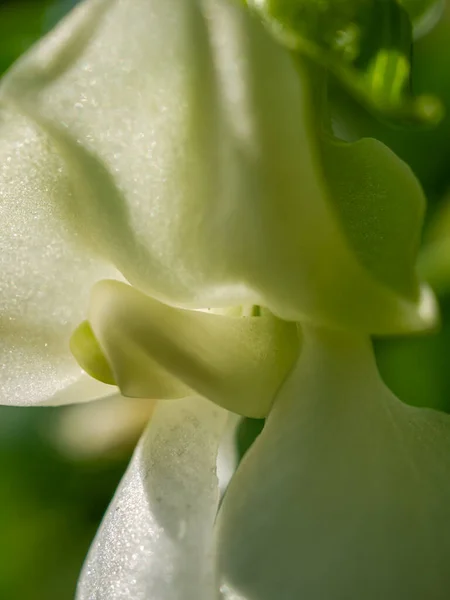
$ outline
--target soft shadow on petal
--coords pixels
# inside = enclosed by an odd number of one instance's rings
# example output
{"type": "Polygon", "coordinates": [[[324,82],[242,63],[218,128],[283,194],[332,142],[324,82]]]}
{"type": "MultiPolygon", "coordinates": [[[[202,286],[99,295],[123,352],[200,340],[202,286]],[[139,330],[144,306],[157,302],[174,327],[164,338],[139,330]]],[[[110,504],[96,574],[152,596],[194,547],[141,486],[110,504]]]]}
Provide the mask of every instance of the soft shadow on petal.
{"type": "Polygon", "coordinates": [[[124,398],[117,393],[86,404],[76,404],[58,412],[55,423],[50,432],[50,438],[52,442],[62,454],[73,460],[86,459],[95,459],[107,456],[123,455],[134,449],[138,440],[147,426],[157,402],[153,400],[124,398]]]}
{"type": "Polygon", "coordinates": [[[82,373],[76,381],[59,391],[42,403],[42,405],[63,405],[83,403],[102,398],[105,398],[117,395],[118,391],[116,386],[106,384],[94,379],[85,373],[82,373]]]}
{"type": "Polygon", "coordinates": [[[304,598],[311,600],[444,600],[450,596],[450,572],[447,565],[450,552],[450,417],[431,410],[412,408],[400,403],[380,380],[368,340],[353,338],[343,333],[305,331],[302,357],[281,391],[265,428],[243,460],[229,486],[219,515],[217,534],[218,570],[224,598],[242,598],[246,600],[290,600],[304,598]]]}
{"type": "Polygon", "coordinates": [[[229,410],[246,416],[263,417],[268,413],[276,393],[297,358],[300,345],[296,323],[282,321],[264,310],[260,317],[236,317],[208,312],[183,310],[165,305],[118,281],[101,281],[93,289],[89,312],[89,319],[92,329],[109,364],[115,381],[125,396],[163,399],[198,394],[229,410]]]}
{"type": "Polygon", "coordinates": [[[77,600],[211,600],[213,596],[211,562],[211,547],[212,531],[219,497],[216,470],[217,449],[227,420],[227,412],[200,398],[190,398],[177,401],[159,403],[149,426],[143,436],[94,542],[82,573],[78,589],[77,600]]]}
{"type": "Polygon", "coordinates": [[[217,461],[217,474],[221,498],[225,492],[234,473],[239,463],[239,453],[237,443],[238,430],[243,418],[229,411],[227,422],[222,440],[218,450],[217,461]]]}
{"type": "Polygon", "coordinates": [[[0,403],[30,405],[46,401],[66,387],[77,382],[82,372],[69,352],[69,338],[72,330],[85,315],[90,289],[95,281],[106,276],[116,276],[116,271],[87,252],[61,207],[65,198],[71,197],[72,191],[64,166],[52,141],[31,122],[10,110],[0,110],[0,374],[0,403]]]}
{"type": "MultiPolygon", "coordinates": [[[[313,82],[304,63],[295,67],[290,55],[276,43],[242,3],[230,0],[118,0],[109,2],[89,0],[81,4],[52,33],[28,53],[7,73],[0,90],[1,97],[35,120],[54,139],[70,173],[74,196],[64,201],[65,209],[74,216],[80,236],[120,269],[129,282],[158,299],[187,308],[219,307],[243,304],[260,304],[286,319],[300,320],[304,317],[378,333],[427,328],[433,317],[420,311],[420,302],[404,298],[371,272],[353,251],[332,208],[319,154],[316,123],[319,102],[313,96],[313,82]]],[[[388,236],[382,228],[374,244],[384,243],[388,236]]],[[[377,173],[372,188],[376,191],[381,177],[377,173]]],[[[407,195],[420,193],[411,183],[407,195]]],[[[364,203],[365,193],[351,200],[364,203]]]]}

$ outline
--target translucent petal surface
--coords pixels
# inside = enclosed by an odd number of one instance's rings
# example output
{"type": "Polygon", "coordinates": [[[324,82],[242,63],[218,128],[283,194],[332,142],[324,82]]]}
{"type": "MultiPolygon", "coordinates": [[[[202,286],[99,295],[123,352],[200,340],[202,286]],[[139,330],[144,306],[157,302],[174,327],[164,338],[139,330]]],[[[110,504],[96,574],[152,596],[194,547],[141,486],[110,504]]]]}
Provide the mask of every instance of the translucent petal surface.
{"type": "Polygon", "coordinates": [[[419,248],[421,228],[425,207],[425,201],[418,182],[411,174],[409,167],[400,161],[385,145],[374,139],[363,139],[353,143],[344,143],[325,138],[321,145],[321,155],[328,185],[348,240],[360,261],[377,279],[401,295],[412,300],[417,299],[418,292],[417,279],[413,268],[419,248]]]}
{"type": "Polygon", "coordinates": [[[116,386],[108,385],[94,379],[83,372],[75,381],[57,392],[41,403],[44,405],[60,405],[84,403],[93,400],[117,395],[118,391],[116,386]]]}
{"type": "Polygon", "coordinates": [[[52,440],[61,453],[73,460],[93,460],[105,458],[109,453],[126,452],[139,438],[150,420],[156,404],[154,400],[124,398],[118,393],[87,404],[75,404],[63,410],[58,412],[52,431],[52,440]]]}
{"type": "MultiPolygon", "coordinates": [[[[12,111],[0,108],[0,404],[33,404],[47,400],[65,387],[75,383],[82,373],[70,353],[68,343],[71,331],[85,314],[89,291],[93,283],[101,277],[114,276],[115,270],[89,255],[72,229],[70,220],[64,210],[63,203],[72,193],[62,162],[51,140],[29,121],[12,111]]],[[[80,387],[78,398],[83,399],[80,387]]]]}
{"type": "Polygon", "coordinates": [[[73,355],[85,372],[98,381],[111,385],[117,385],[109,364],[104,355],[102,350],[88,321],[83,321],[76,329],[73,333],[70,339],[70,348],[73,355]]]}
{"type": "Polygon", "coordinates": [[[102,281],[95,286],[89,311],[89,321],[114,375],[114,379],[124,395],[137,397],[164,398],[180,397],[193,391],[236,413],[257,417],[266,416],[278,389],[297,358],[299,343],[296,324],[282,321],[270,314],[254,317],[233,317],[205,312],[173,308],[161,303],[122,283],[115,281],[102,281]]]}
{"type": "Polygon", "coordinates": [[[212,531],[218,500],[218,486],[215,471],[217,449],[226,420],[227,412],[202,399],[192,398],[158,404],[148,429],[141,440],[126,474],[106,515],[86,562],[79,585],[77,600],[209,600],[213,599],[210,558],[212,531]]]}
{"type": "Polygon", "coordinates": [[[450,417],[430,410],[407,407],[399,402],[380,381],[368,342],[332,332],[305,331],[303,352],[297,367],[281,391],[265,428],[242,462],[226,493],[219,517],[217,536],[219,574],[224,598],[246,600],[343,599],[386,600],[443,600],[450,595],[448,560],[450,547],[450,417]]]}
{"type": "MultiPolygon", "coordinates": [[[[277,45],[240,2],[225,0],[90,0],[81,4],[52,34],[23,58],[4,80],[1,95],[37,121],[55,141],[71,175],[73,194],[65,206],[78,222],[79,235],[115,264],[130,282],[163,301],[191,308],[218,307],[252,303],[269,307],[275,313],[295,321],[303,316],[327,322],[337,322],[378,333],[428,327],[431,313],[421,310],[417,299],[405,298],[378,277],[374,278],[351,250],[326,190],[313,123],[317,102],[312,102],[309,75],[301,64],[295,68],[288,53],[277,45]]],[[[394,170],[404,169],[393,156],[394,170]]]]}
{"type": "Polygon", "coordinates": [[[226,426],[219,449],[217,457],[217,475],[219,483],[219,488],[221,496],[224,494],[237,467],[240,459],[238,451],[237,442],[238,428],[243,419],[232,412],[229,412],[226,426]]]}

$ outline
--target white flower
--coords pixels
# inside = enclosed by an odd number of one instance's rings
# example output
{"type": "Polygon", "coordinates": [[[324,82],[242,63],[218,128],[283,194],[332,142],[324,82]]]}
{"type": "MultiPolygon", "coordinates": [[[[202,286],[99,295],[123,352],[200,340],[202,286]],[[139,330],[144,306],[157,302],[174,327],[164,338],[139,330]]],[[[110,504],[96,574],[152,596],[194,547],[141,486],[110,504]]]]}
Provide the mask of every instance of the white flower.
{"type": "Polygon", "coordinates": [[[413,174],[388,149],[372,139],[346,145],[321,133],[316,120],[321,98],[306,64],[293,61],[238,0],[86,0],[53,32],[16,64],[0,85],[1,307],[1,402],[25,405],[82,401],[115,393],[161,399],[88,557],[78,592],[79,600],[212,600],[219,592],[228,599],[263,600],[394,598],[441,599],[450,588],[441,562],[447,548],[447,505],[446,418],[399,407],[378,380],[368,348],[368,334],[428,328],[434,319],[433,300],[416,282],[414,265],[423,211],[423,196],[413,174]],[[267,427],[232,480],[214,533],[218,496],[215,468],[218,448],[230,411],[249,416],[269,416],[267,427]],[[260,307],[261,316],[245,316],[224,309],[244,305],[260,307]],[[306,321],[304,350],[295,367],[300,347],[296,320],[306,321]],[[72,349],[91,379],[76,365],[68,346],[73,330],[72,349]],[[406,565],[412,565],[411,585],[405,580],[406,565]],[[223,314],[192,309],[223,309],[223,314]],[[410,511],[406,498],[415,497],[410,511]]]}
{"type": "MultiPolygon", "coordinates": [[[[189,91],[195,92],[199,70],[188,66],[204,63],[202,46],[196,63],[190,27],[205,27],[199,5],[179,3],[177,15],[167,3],[93,1],[79,6],[48,38],[30,52],[4,79],[0,93],[0,168],[2,277],[1,284],[2,354],[1,402],[26,405],[82,401],[116,393],[116,388],[85,376],[69,350],[70,335],[87,314],[90,292],[96,282],[106,278],[123,280],[123,276],[145,283],[151,281],[174,302],[183,289],[196,289],[196,258],[189,259],[190,245],[173,235],[188,216],[178,196],[183,192],[186,176],[201,184],[200,166],[184,164],[184,153],[178,144],[184,140],[194,151],[197,132],[189,136],[189,91]],[[170,34],[174,35],[172,51],[161,54],[159,45],[170,34]],[[192,54],[183,57],[185,44],[192,54]]],[[[218,497],[215,473],[216,451],[227,412],[196,398],[157,408],[151,430],[157,448],[145,454],[144,474],[160,455],[161,468],[152,470],[153,484],[167,516],[154,515],[150,532],[141,522],[145,542],[162,561],[154,566],[155,580],[116,568],[120,584],[141,594],[158,585],[160,597],[184,593],[189,578],[201,585],[200,568],[206,548],[192,554],[181,542],[173,543],[163,524],[170,518],[171,526],[185,528],[187,540],[205,538],[206,545],[218,497]],[[161,441],[166,439],[168,454],[179,458],[170,464],[163,460],[161,441]]],[[[229,317],[174,309],[142,297],[156,313],[161,337],[177,330],[180,351],[191,357],[193,379],[183,380],[183,361],[170,365],[173,374],[157,364],[165,355],[157,347],[152,369],[151,389],[144,394],[155,397],[195,395],[204,373],[204,383],[226,402],[227,388],[240,394],[259,415],[267,412],[276,390],[295,357],[297,344],[295,326],[267,317],[229,317]],[[191,352],[183,332],[184,325],[196,328],[190,344],[202,343],[203,356],[191,352]],[[282,340],[281,355],[274,337],[282,340]],[[294,343],[285,345],[286,334],[294,343]]],[[[99,284],[97,290],[120,311],[121,290],[127,289],[119,282],[99,284]]],[[[127,554],[120,554],[120,531],[113,537],[119,563],[139,554],[141,543],[132,547],[122,531],[127,554]]],[[[114,584],[114,573],[107,569],[108,586],[101,575],[91,580],[98,596],[113,597],[109,587],[114,584]]],[[[219,288],[241,288],[226,275],[214,293],[217,303],[226,306],[229,298],[219,288]]],[[[99,322],[113,315],[109,312],[93,302],[99,322]]],[[[200,272],[200,277],[211,290],[216,283],[200,272]]],[[[151,507],[142,487],[143,511],[151,507]]],[[[137,364],[132,361],[133,377],[129,383],[136,384],[137,364]]],[[[143,571],[147,570],[149,554],[141,556],[143,571]]],[[[104,335],[117,334],[116,322],[104,335]]],[[[231,393],[230,403],[239,400],[231,393]]],[[[195,201],[195,189],[188,196],[195,201]]],[[[116,375],[122,384],[122,370],[116,375]]],[[[207,155],[209,145],[200,153],[207,155]]],[[[131,510],[127,522],[134,518],[131,510]]]]}

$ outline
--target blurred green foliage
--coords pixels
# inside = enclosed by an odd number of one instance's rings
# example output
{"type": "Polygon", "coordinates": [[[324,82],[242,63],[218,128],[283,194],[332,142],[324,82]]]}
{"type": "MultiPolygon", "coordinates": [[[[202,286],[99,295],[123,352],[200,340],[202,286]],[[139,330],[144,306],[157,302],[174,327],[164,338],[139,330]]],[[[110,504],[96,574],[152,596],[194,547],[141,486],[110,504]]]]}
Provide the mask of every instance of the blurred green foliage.
{"type": "Polygon", "coordinates": [[[68,409],[38,408],[32,409],[0,407],[0,598],[7,600],[68,600],[73,598],[78,574],[89,546],[126,464],[129,454],[108,456],[90,460],[70,459],[59,451],[50,434],[56,426],[55,413],[68,409]]]}
{"type": "Polygon", "coordinates": [[[21,54],[36,40],[41,36],[46,27],[49,11],[53,8],[54,4],[52,0],[28,0],[16,1],[8,0],[0,3],[0,72],[2,72],[21,54]]]}

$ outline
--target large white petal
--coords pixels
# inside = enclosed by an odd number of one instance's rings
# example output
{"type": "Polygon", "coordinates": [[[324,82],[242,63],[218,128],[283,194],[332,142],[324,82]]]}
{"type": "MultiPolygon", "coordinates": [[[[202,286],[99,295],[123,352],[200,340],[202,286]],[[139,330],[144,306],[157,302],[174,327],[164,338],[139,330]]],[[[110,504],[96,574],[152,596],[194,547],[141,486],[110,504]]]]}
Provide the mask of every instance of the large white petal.
{"type": "Polygon", "coordinates": [[[408,293],[397,293],[403,270],[390,279],[371,272],[367,265],[378,264],[380,254],[390,257],[384,264],[389,269],[411,244],[398,242],[386,216],[406,199],[410,215],[419,215],[410,237],[417,240],[423,196],[411,172],[396,158],[371,141],[349,153],[336,151],[332,161],[342,160],[348,168],[348,154],[363,156],[357,163],[360,179],[367,185],[358,196],[346,178],[335,177],[330,190],[318,148],[311,80],[304,64],[295,67],[290,55],[272,40],[259,21],[237,0],[89,0],[80,4],[58,28],[29,53],[5,76],[0,95],[36,120],[52,136],[71,173],[74,195],[67,201],[68,209],[78,217],[79,233],[114,263],[131,283],[163,301],[191,308],[216,307],[246,303],[263,304],[282,317],[297,320],[305,315],[327,322],[339,322],[376,332],[427,327],[432,317],[421,310],[411,260],[408,264],[408,293]],[[341,224],[347,213],[330,205],[349,201],[363,206],[364,219],[341,224]]]}
{"type": "Polygon", "coordinates": [[[262,600],[444,600],[450,597],[450,572],[447,565],[450,552],[450,416],[433,411],[408,407],[400,403],[380,381],[368,341],[354,339],[342,333],[305,332],[303,353],[296,370],[285,384],[263,431],[240,465],[226,493],[219,518],[217,546],[220,582],[224,599],[262,600]]]}
{"type": "MultiPolygon", "coordinates": [[[[0,109],[0,403],[30,405],[45,401],[68,386],[76,383],[83,374],[68,350],[70,333],[86,313],[90,288],[98,278],[115,275],[115,270],[90,255],[71,226],[72,218],[64,209],[64,199],[71,197],[72,191],[61,160],[51,140],[33,124],[13,111],[0,109]]],[[[114,388],[106,386],[87,389],[77,384],[77,393],[72,396],[72,400],[82,400],[112,392],[114,388]]],[[[54,402],[64,402],[61,396],[54,402]]]]}
{"type": "Polygon", "coordinates": [[[78,588],[77,600],[211,600],[213,596],[211,561],[212,530],[219,498],[216,471],[217,450],[227,419],[227,412],[199,397],[158,403],[150,424],[143,436],[125,476],[107,513],[88,556],[78,588]]]}

